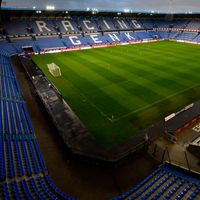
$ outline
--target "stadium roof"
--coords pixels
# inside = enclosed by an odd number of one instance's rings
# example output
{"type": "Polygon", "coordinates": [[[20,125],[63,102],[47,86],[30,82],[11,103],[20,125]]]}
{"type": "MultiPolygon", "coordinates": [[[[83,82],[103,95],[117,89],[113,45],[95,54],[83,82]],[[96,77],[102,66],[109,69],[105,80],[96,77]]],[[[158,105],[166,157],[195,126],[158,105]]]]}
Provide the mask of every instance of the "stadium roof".
{"type": "Polygon", "coordinates": [[[47,0],[18,0],[2,0],[2,8],[7,9],[16,9],[51,10],[63,10],[72,11],[70,10],[77,11],[91,11],[95,12],[106,11],[111,12],[109,11],[124,12],[137,12],[160,13],[200,13],[200,1],[198,0],[140,0],[120,0],[122,1],[114,0],[47,0]]]}

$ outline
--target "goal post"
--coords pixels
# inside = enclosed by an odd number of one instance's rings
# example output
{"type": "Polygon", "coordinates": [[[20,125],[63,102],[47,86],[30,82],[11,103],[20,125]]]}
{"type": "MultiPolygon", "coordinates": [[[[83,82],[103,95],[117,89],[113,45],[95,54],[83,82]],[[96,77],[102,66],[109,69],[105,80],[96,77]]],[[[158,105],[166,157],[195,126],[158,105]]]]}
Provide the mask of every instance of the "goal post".
{"type": "Polygon", "coordinates": [[[51,74],[55,77],[57,77],[61,76],[61,71],[59,66],[58,66],[54,63],[49,63],[51,64],[47,64],[48,69],[51,74]]]}

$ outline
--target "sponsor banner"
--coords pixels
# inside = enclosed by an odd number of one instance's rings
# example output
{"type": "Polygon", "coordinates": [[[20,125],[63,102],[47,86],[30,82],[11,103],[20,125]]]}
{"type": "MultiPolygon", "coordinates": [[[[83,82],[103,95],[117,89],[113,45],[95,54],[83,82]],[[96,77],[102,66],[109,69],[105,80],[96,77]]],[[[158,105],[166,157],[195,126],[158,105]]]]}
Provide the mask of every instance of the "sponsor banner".
{"type": "MultiPolygon", "coordinates": [[[[120,43],[120,42],[115,43],[103,44],[88,46],[82,46],[70,48],[52,48],[42,49],[44,50],[40,51],[40,54],[55,53],[64,52],[73,51],[84,50],[94,48],[100,48],[114,46],[119,45],[123,45],[136,44],[140,43],[155,42],[160,40],[154,39],[148,39],[148,40],[132,41],[120,43]]],[[[36,54],[37,54],[37,52],[33,53],[36,54]]]]}
{"type": "Polygon", "coordinates": [[[79,49],[83,50],[90,49],[93,47],[88,46],[86,47],[82,47],[79,49]]]}
{"type": "Polygon", "coordinates": [[[182,42],[183,43],[193,44],[200,45],[200,43],[198,42],[191,41],[181,40],[173,40],[171,39],[170,41],[182,42]]]}
{"type": "Polygon", "coordinates": [[[142,43],[142,41],[130,41],[129,44],[135,44],[142,43]]]}
{"type": "Polygon", "coordinates": [[[175,113],[176,116],[185,111],[188,110],[194,106],[194,103],[191,104],[185,107],[179,111],[175,113]]]}
{"type": "Polygon", "coordinates": [[[129,45],[129,43],[122,43],[119,45],[129,45]]]}
{"type": "Polygon", "coordinates": [[[92,46],[92,48],[99,48],[108,47],[108,45],[96,45],[92,46]]]}
{"type": "Polygon", "coordinates": [[[173,113],[171,114],[163,119],[165,120],[164,121],[166,122],[175,117],[176,115],[177,114],[173,113]]]}
{"type": "Polygon", "coordinates": [[[188,110],[194,106],[194,103],[190,104],[185,107],[179,111],[175,113],[173,113],[165,117],[164,120],[166,122],[170,120],[176,116],[182,113],[182,112],[186,112],[184,111],[188,110]]]}
{"type": "Polygon", "coordinates": [[[185,41],[185,43],[193,44],[197,44],[197,42],[189,41],[185,41]]]}
{"type": "Polygon", "coordinates": [[[184,29],[182,28],[154,28],[154,30],[163,31],[178,31],[191,32],[200,32],[200,30],[184,29]]]}
{"type": "MultiPolygon", "coordinates": [[[[200,116],[199,116],[195,118],[184,125],[175,131],[175,134],[177,134],[183,131],[194,124],[196,121],[200,119],[200,116]]],[[[194,127],[191,129],[197,132],[197,128],[199,133],[200,132],[200,128],[199,130],[200,125],[198,125],[194,127]]]]}

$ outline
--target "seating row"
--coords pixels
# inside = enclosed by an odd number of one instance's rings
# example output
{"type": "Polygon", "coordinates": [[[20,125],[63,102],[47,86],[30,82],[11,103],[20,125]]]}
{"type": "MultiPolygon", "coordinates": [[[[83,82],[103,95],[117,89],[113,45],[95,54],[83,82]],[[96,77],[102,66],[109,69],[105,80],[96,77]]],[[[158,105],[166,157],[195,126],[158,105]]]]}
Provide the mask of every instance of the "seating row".
{"type": "Polygon", "coordinates": [[[150,199],[154,200],[161,199],[168,200],[172,198],[178,200],[182,199],[186,199],[191,200],[200,198],[200,180],[198,176],[198,175],[192,173],[169,164],[164,164],[149,175],[140,183],[136,186],[131,189],[127,192],[113,199],[114,200],[121,200],[126,199],[133,200],[138,199],[145,200],[150,199]]]}
{"type": "Polygon", "coordinates": [[[129,30],[148,29],[159,28],[157,27],[164,28],[182,28],[194,30],[198,30],[200,27],[200,22],[197,20],[178,20],[170,21],[154,19],[137,19],[129,17],[105,17],[75,16],[70,17],[61,19],[48,19],[44,18],[32,19],[16,19],[8,21],[3,21],[0,25],[0,35],[11,35],[9,36],[20,35],[22,36],[27,35],[43,35],[63,33],[75,33],[75,34],[84,32],[85,33],[92,33],[104,31],[115,31],[113,30],[120,31],[129,30]]]}
{"type": "Polygon", "coordinates": [[[49,176],[36,139],[28,112],[27,112],[25,104],[23,100],[19,85],[14,72],[10,58],[4,54],[0,54],[0,199],[10,200],[11,199],[51,199],[72,200],[73,198],[65,194],[54,185],[49,176]]]}

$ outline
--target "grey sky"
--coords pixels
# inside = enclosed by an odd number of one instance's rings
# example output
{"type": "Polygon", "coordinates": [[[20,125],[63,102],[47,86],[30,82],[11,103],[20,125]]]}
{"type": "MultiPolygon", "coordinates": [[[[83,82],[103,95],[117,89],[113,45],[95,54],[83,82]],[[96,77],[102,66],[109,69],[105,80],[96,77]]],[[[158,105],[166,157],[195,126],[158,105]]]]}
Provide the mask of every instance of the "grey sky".
{"type": "Polygon", "coordinates": [[[196,12],[200,13],[200,0],[119,0],[64,0],[48,0],[50,1],[44,0],[2,0],[3,2],[2,7],[9,8],[33,8],[34,6],[38,9],[45,9],[47,5],[55,6],[56,9],[61,10],[85,10],[88,8],[96,8],[103,11],[122,11],[126,9],[132,10],[134,12],[148,12],[152,11],[166,13],[173,13],[196,12]]]}

